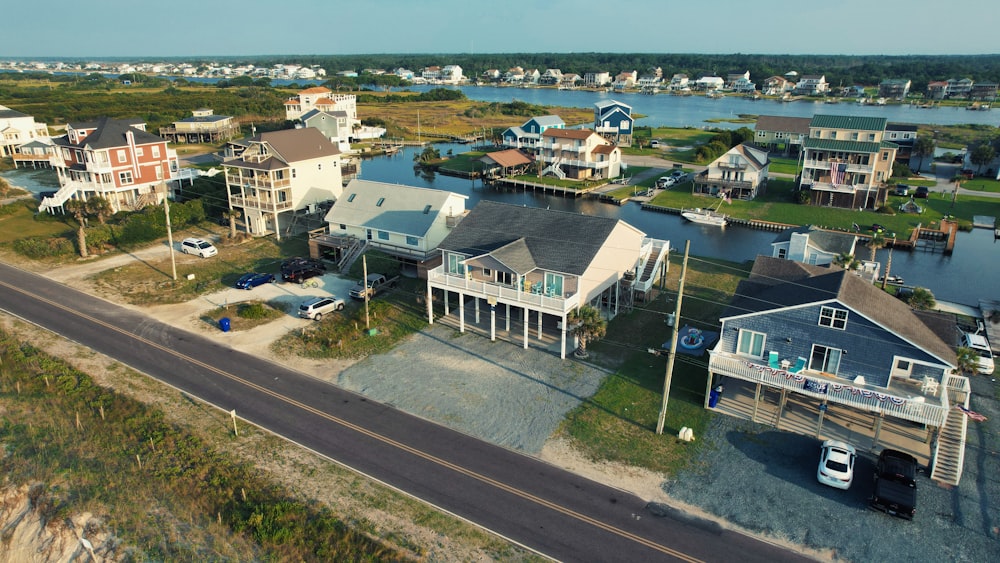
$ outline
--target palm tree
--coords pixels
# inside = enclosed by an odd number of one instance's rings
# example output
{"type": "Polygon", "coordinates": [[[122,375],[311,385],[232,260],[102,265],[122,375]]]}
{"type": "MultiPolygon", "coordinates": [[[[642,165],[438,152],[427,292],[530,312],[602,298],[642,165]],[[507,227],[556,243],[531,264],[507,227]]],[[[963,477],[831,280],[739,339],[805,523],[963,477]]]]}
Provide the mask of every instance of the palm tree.
{"type": "Polygon", "coordinates": [[[97,217],[99,221],[102,225],[106,224],[107,217],[108,218],[115,213],[109,201],[103,197],[95,195],[89,198],[85,203],[86,213],[97,217]]]}
{"type": "Polygon", "coordinates": [[[836,255],[833,261],[835,264],[847,270],[852,270],[857,268],[860,266],[860,262],[854,255],[847,252],[836,255]]]}
{"type": "Polygon", "coordinates": [[[936,146],[934,141],[931,137],[921,136],[914,143],[912,150],[912,154],[920,158],[916,171],[919,173],[925,158],[929,156],[933,155],[936,146]]]}
{"type": "Polygon", "coordinates": [[[82,258],[86,258],[88,255],[86,240],[85,222],[87,214],[87,210],[86,203],[81,200],[73,199],[66,202],[65,207],[66,211],[73,215],[78,224],[78,232],[77,230],[79,252],[82,258]]]}
{"type": "Polygon", "coordinates": [[[967,347],[958,347],[956,351],[957,361],[957,368],[960,374],[975,374],[978,370],[978,363],[979,357],[978,353],[971,348],[967,347]]]}
{"type": "Polygon", "coordinates": [[[607,324],[605,320],[597,309],[588,305],[586,305],[570,312],[567,318],[568,324],[573,327],[571,333],[579,339],[579,348],[576,354],[579,357],[587,357],[586,345],[589,340],[594,340],[602,338],[606,333],[607,324]]]}
{"type": "Polygon", "coordinates": [[[990,163],[996,155],[995,149],[989,143],[982,143],[974,148],[970,156],[970,162],[977,165],[977,173],[981,173],[982,167],[985,165],[990,163]]]}
{"type": "Polygon", "coordinates": [[[236,226],[236,222],[242,215],[240,211],[236,209],[231,209],[223,213],[223,217],[227,219],[229,224],[230,230],[230,238],[235,239],[237,235],[236,226]]]}
{"type": "Polygon", "coordinates": [[[886,246],[887,240],[881,232],[873,232],[871,237],[866,246],[871,250],[870,261],[874,262],[876,258],[876,254],[877,250],[886,246]]]}
{"type": "Polygon", "coordinates": [[[908,301],[911,308],[919,310],[929,310],[934,308],[936,304],[936,300],[933,294],[929,289],[921,287],[915,287],[908,301]]]}

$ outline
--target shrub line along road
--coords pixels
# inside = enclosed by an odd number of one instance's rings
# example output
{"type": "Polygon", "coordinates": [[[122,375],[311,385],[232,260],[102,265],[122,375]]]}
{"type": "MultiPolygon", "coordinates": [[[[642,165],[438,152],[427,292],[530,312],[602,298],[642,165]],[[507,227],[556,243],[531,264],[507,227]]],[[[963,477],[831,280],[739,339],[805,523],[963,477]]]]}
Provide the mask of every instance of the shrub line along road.
{"type": "Polygon", "coordinates": [[[521,454],[478,440],[256,357],[226,347],[119,306],[8,265],[0,263],[0,308],[132,367],[190,395],[227,411],[234,408],[240,418],[548,556],[562,560],[679,560],[806,561],[803,556],[741,534],[681,516],[655,517],[645,509],[646,502],[628,493],[592,481],[521,454]]]}

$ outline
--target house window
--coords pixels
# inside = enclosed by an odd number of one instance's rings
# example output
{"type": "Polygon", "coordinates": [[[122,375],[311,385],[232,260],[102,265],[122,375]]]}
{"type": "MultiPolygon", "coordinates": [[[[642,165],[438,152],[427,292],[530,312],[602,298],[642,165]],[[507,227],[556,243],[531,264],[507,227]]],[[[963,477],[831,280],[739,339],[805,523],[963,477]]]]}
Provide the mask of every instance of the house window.
{"type": "Polygon", "coordinates": [[[342,231],[346,231],[347,229],[347,228],[346,224],[339,224],[339,229],[342,231]]]}
{"type": "Polygon", "coordinates": [[[787,249],[783,248],[779,248],[777,252],[777,258],[782,259],[788,258],[787,257],[787,249]]]}
{"type": "Polygon", "coordinates": [[[853,132],[852,135],[852,140],[856,141],[859,140],[859,133],[857,132],[853,132]]]}
{"type": "Polygon", "coordinates": [[[163,170],[161,166],[156,166],[155,171],[156,169],[156,178],[159,179],[163,179],[163,170]]]}
{"type": "Polygon", "coordinates": [[[757,358],[762,358],[766,339],[766,334],[744,329],[740,329],[737,344],[737,354],[757,358]]]}
{"type": "Polygon", "coordinates": [[[385,200],[384,196],[383,198],[379,198],[376,203],[376,207],[381,207],[385,200]]]}
{"type": "Polygon", "coordinates": [[[822,307],[820,312],[819,325],[842,330],[846,329],[846,325],[848,314],[847,310],[830,307],[822,307]]]}
{"type": "Polygon", "coordinates": [[[378,231],[377,233],[378,239],[383,240],[389,240],[390,237],[388,232],[384,231],[378,231]]]}
{"type": "Polygon", "coordinates": [[[131,171],[123,171],[119,173],[119,185],[128,185],[133,184],[133,177],[131,171]]]}
{"type": "Polygon", "coordinates": [[[153,145],[151,148],[151,154],[153,158],[160,158],[160,147],[157,145],[153,145]]]}
{"type": "Polygon", "coordinates": [[[492,280],[493,278],[492,270],[487,268],[483,268],[482,273],[483,277],[488,280],[492,280]]]}
{"type": "Polygon", "coordinates": [[[545,294],[551,296],[563,296],[563,291],[564,277],[558,274],[546,273],[544,283],[545,294]]]}
{"type": "Polygon", "coordinates": [[[297,177],[297,174],[296,169],[292,168],[291,171],[291,178],[293,179],[297,177]]]}
{"type": "Polygon", "coordinates": [[[883,152],[882,155],[882,160],[887,162],[889,154],[888,152],[883,152]]]}
{"type": "Polygon", "coordinates": [[[868,138],[870,142],[874,142],[876,137],[875,133],[870,133],[868,137],[868,138]]]}
{"type": "Polygon", "coordinates": [[[429,214],[430,211],[432,207],[432,205],[426,205],[423,211],[423,214],[429,214]]]}
{"type": "Polygon", "coordinates": [[[127,159],[125,150],[119,150],[117,151],[118,161],[119,163],[123,163],[127,162],[127,159]]]}
{"type": "Polygon", "coordinates": [[[142,147],[136,147],[136,148],[135,152],[137,156],[141,156],[140,157],[144,155],[144,151],[142,147]]]}
{"type": "Polygon", "coordinates": [[[897,370],[908,371],[911,369],[911,362],[907,360],[901,359],[897,359],[896,368],[897,370]]]}
{"type": "Polygon", "coordinates": [[[820,345],[813,345],[812,352],[810,359],[809,370],[818,371],[833,374],[837,374],[839,369],[839,365],[843,351],[838,349],[820,345]]]}
{"type": "Polygon", "coordinates": [[[465,266],[461,262],[463,258],[462,255],[448,254],[447,273],[457,275],[465,276],[465,266]]]}
{"type": "Polygon", "coordinates": [[[412,246],[417,246],[419,245],[419,241],[417,237],[413,236],[406,236],[406,244],[412,246]]]}
{"type": "Polygon", "coordinates": [[[353,202],[357,194],[355,193],[351,193],[353,194],[350,194],[347,200],[349,202],[353,202]]]}

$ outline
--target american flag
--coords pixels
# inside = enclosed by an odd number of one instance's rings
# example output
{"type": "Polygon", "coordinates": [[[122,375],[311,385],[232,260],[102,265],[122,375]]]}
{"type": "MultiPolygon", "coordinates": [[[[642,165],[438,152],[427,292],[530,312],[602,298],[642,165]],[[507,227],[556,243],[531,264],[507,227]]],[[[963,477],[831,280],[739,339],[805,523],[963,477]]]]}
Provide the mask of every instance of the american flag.
{"type": "Polygon", "coordinates": [[[981,414],[968,409],[959,403],[956,408],[964,413],[969,419],[982,422],[987,420],[987,417],[981,414]]]}
{"type": "Polygon", "coordinates": [[[835,185],[842,184],[845,179],[847,164],[845,163],[831,162],[831,183],[835,185]]]}

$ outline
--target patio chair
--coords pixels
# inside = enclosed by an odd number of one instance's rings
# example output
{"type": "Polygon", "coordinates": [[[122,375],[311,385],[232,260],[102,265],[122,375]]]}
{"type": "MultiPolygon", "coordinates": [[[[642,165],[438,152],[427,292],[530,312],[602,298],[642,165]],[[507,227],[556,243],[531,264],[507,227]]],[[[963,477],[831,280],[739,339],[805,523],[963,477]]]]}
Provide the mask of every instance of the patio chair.
{"type": "Polygon", "coordinates": [[[781,369],[780,365],[779,356],[778,352],[774,351],[769,352],[768,364],[771,368],[777,370],[781,369]]]}
{"type": "Polygon", "coordinates": [[[936,396],[939,386],[939,382],[931,377],[924,377],[922,386],[921,391],[925,394],[929,394],[932,396],[936,396]]]}
{"type": "Polygon", "coordinates": [[[803,370],[806,366],[807,361],[806,358],[799,356],[794,365],[787,370],[792,373],[797,373],[803,370]]]}

